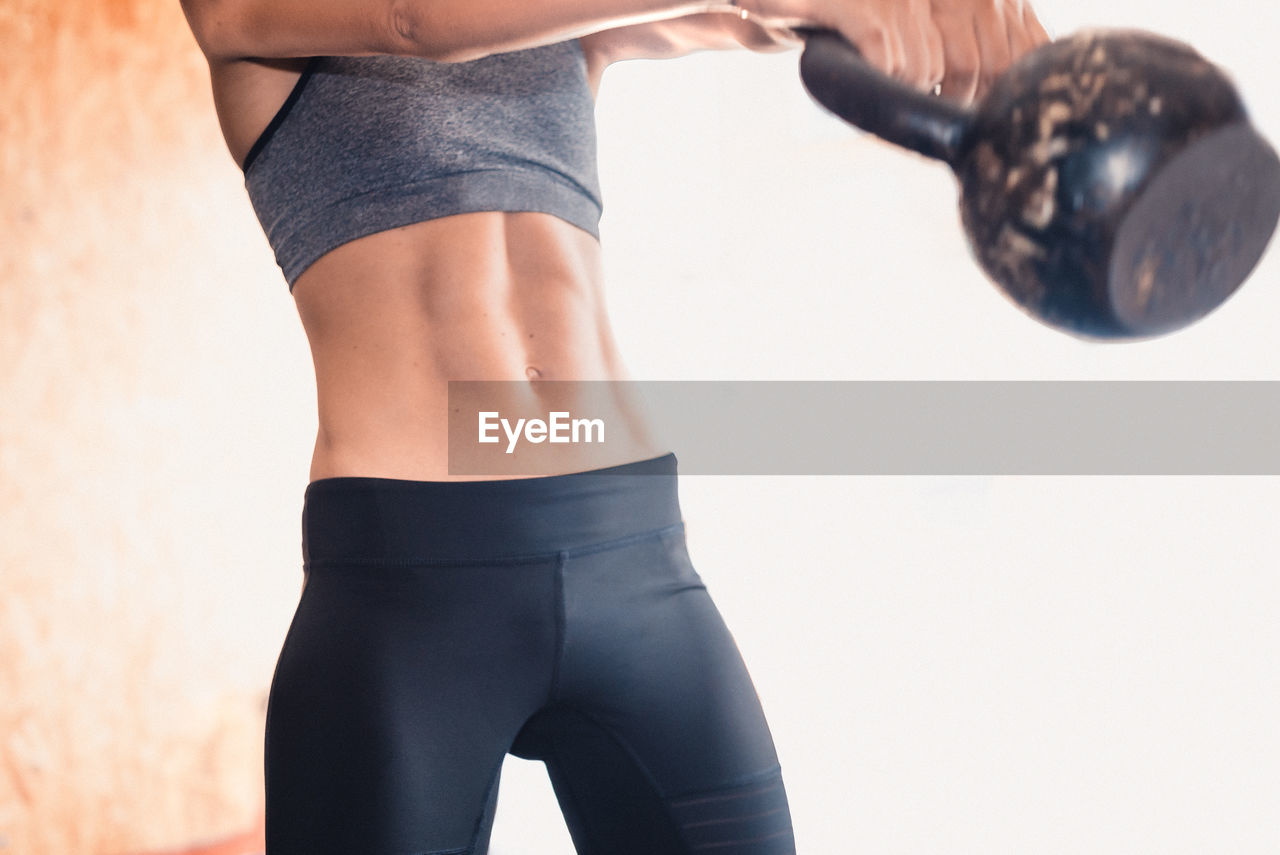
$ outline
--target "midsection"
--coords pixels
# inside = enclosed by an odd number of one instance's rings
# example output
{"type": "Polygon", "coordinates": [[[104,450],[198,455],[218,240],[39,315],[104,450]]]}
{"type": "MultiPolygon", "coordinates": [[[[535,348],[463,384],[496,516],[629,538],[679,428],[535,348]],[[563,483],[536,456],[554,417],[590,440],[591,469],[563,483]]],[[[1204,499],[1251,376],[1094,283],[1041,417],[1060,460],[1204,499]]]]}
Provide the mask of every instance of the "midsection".
{"type": "MultiPolygon", "coordinates": [[[[326,254],[298,279],[292,292],[313,354],[317,381],[318,431],[310,479],[352,475],[420,480],[448,480],[511,476],[490,464],[475,464],[467,472],[449,470],[449,381],[507,381],[485,389],[484,408],[520,414],[563,408],[571,385],[544,381],[623,381],[626,375],[605,312],[598,242],[587,233],[547,214],[484,212],[436,219],[358,239],[326,254]]],[[[522,474],[555,474],[621,464],[662,454],[621,383],[579,384],[593,390],[594,416],[604,419],[607,443],[581,443],[538,459],[539,469],[522,474]]],[[[455,452],[477,436],[455,424],[455,452]]],[[[503,466],[509,459],[487,457],[503,466]]]]}

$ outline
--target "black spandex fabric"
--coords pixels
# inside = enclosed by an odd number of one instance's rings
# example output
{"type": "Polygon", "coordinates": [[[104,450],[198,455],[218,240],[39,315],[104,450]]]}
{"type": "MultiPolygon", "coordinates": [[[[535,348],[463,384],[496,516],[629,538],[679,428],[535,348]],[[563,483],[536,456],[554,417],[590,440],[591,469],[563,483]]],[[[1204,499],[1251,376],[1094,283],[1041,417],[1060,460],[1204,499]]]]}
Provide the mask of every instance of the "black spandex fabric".
{"type": "Polygon", "coordinates": [[[487,851],[503,756],[508,753],[545,762],[579,855],[785,855],[795,852],[789,812],[774,747],[752,683],[729,633],[687,556],[677,498],[674,456],[620,467],[555,477],[483,482],[422,482],[369,478],[326,478],[308,486],[302,521],[306,585],[277,666],[267,715],[267,855],[480,855],[487,851]]]}

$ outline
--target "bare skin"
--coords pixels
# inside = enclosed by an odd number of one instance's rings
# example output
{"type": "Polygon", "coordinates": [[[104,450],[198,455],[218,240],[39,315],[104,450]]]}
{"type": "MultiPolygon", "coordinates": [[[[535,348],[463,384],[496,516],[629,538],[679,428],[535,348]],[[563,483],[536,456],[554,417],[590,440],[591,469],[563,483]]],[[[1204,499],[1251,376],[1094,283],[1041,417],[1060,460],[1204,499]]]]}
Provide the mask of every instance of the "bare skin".
{"type": "MultiPolygon", "coordinates": [[[[314,357],[319,423],[310,479],[349,475],[429,480],[473,478],[449,473],[447,446],[448,380],[514,380],[513,393],[537,402],[543,395],[537,380],[626,380],[605,308],[599,244],[593,237],[551,215],[532,213],[481,212],[432,220],[358,239],[328,253],[301,276],[292,291],[314,357]]],[[[675,56],[699,49],[742,47],[765,50],[795,45],[787,27],[803,24],[838,27],[879,67],[920,86],[939,85],[959,99],[971,98],[1015,56],[1046,38],[1034,16],[1019,0],[834,0],[816,9],[809,0],[744,0],[736,7],[609,0],[585,15],[578,0],[509,3],[505,0],[485,0],[494,16],[485,21],[477,1],[453,5],[379,0],[186,0],[184,7],[210,62],[215,100],[230,153],[240,163],[296,83],[305,55],[395,53],[453,61],[580,36],[593,88],[609,63],[627,58],[675,56]],[[430,42],[420,33],[451,34],[430,42]],[[447,24],[426,25],[451,12],[447,24]],[[506,21],[500,32],[489,21],[506,21]]],[[[610,415],[608,450],[583,449],[562,471],[596,468],[655,456],[665,451],[632,403],[618,398],[610,415]]]]}
{"type": "MultiPolygon", "coordinates": [[[[354,474],[429,480],[451,479],[447,461],[448,380],[520,380],[528,395],[542,402],[541,413],[560,408],[544,398],[538,380],[605,380],[626,379],[605,311],[597,242],[589,234],[544,214],[484,212],[434,220],[359,240],[330,253],[299,279],[293,292],[315,361],[320,424],[310,477],[354,474]]],[[[664,453],[651,443],[641,418],[625,408],[608,418],[610,457],[582,457],[574,468],[599,468],[664,453]]],[[[516,408],[495,400],[493,408],[508,413],[516,408]]]]}

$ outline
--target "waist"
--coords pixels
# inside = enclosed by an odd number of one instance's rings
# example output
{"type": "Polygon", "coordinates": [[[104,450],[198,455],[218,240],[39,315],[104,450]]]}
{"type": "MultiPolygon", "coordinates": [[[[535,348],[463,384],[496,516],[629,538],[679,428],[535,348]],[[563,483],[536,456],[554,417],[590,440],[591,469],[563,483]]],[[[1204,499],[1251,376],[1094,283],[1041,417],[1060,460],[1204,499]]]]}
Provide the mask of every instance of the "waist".
{"type": "MultiPolygon", "coordinates": [[[[325,256],[299,280],[294,296],[315,360],[319,429],[311,479],[353,475],[429,480],[448,480],[449,380],[509,381],[501,393],[512,401],[541,402],[537,381],[622,380],[626,375],[605,314],[597,241],[563,221],[546,215],[485,212],[430,221],[356,241],[325,256]]],[[[592,469],[651,457],[665,450],[649,443],[638,410],[626,400],[610,403],[610,448],[589,447],[554,473],[592,469]]]]}
{"type": "Polygon", "coordinates": [[[303,556],[307,567],[317,564],[401,564],[516,559],[580,550],[681,524],[674,455],[667,455],[635,463],[564,475],[500,481],[442,482],[363,477],[336,477],[314,481],[306,489],[303,514],[303,556]]]}

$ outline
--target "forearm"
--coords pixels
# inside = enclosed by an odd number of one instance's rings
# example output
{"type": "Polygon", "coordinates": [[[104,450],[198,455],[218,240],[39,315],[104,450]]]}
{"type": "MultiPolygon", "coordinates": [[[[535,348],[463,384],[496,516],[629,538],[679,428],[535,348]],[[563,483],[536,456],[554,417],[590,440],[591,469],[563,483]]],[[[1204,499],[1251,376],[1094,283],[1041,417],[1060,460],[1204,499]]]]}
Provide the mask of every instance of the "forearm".
{"type": "Polygon", "coordinates": [[[589,0],[474,0],[457,9],[447,9],[447,23],[438,21],[446,3],[421,3],[423,15],[418,22],[421,31],[415,41],[441,47],[451,59],[464,59],[502,51],[536,46],[616,28],[677,19],[693,14],[725,9],[730,5],[724,0],[589,0]]]}
{"type": "Polygon", "coordinates": [[[537,46],[616,27],[726,9],[728,0],[181,0],[196,37],[207,56],[220,59],[269,58],[318,55],[398,54],[419,56],[440,61],[462,61],[501,52],[537,46]]]}
{"type": "Polygon", "coordinates": [[[630,59],[662,59],[680,57],[697,51],[747,49],[758,51],[782,50],[799,44],[791,31],[767,27],[745,19],[735,12],[726,13],[699,13],[651,23],[620,27],[595,33],[582,40],[589,54],[599,56],[604,64],[630,59]]]}

